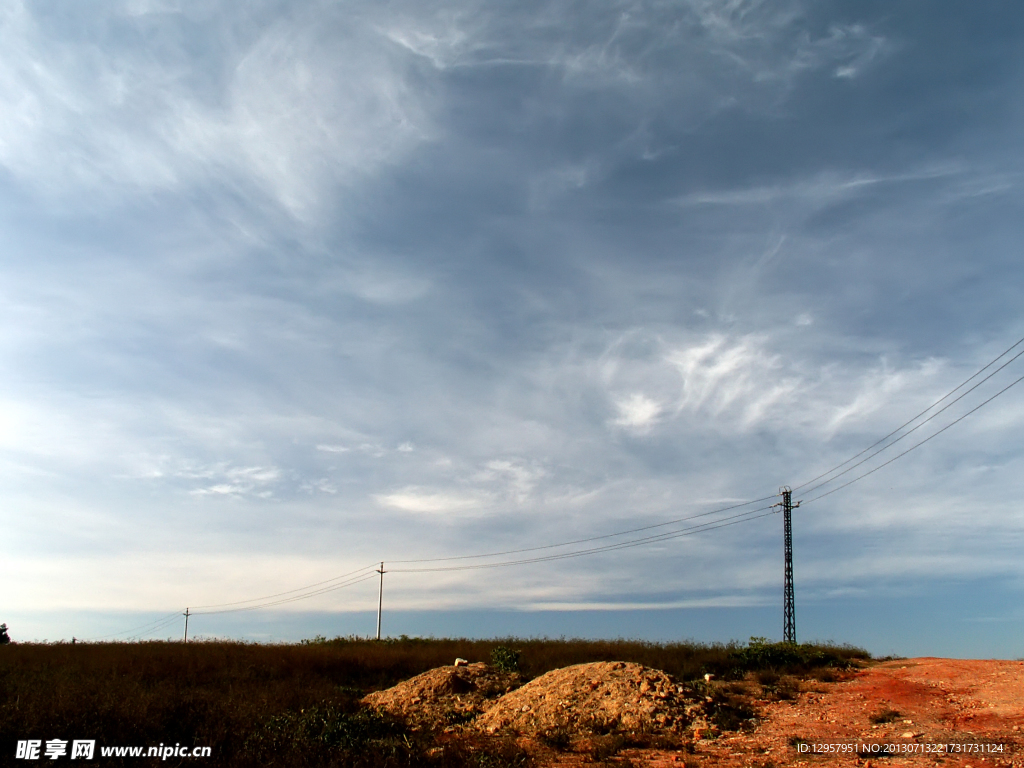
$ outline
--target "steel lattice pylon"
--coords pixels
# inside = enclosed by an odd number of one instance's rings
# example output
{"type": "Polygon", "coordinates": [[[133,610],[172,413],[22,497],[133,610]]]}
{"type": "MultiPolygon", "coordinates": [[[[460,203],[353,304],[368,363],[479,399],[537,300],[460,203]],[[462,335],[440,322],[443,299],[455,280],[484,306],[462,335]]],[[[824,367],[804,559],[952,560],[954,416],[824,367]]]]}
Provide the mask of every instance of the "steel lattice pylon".
{"type": "Polygon", "coordinates": [[[795,602],[793,572],[792,545],[792,514],[793,506],[791,497],[792,493],[790,487],[783,487],[782,492],[783,499],[782,503],[784,522],[784,625],[783,642],[796,644],[795,616],[795,602]]]}

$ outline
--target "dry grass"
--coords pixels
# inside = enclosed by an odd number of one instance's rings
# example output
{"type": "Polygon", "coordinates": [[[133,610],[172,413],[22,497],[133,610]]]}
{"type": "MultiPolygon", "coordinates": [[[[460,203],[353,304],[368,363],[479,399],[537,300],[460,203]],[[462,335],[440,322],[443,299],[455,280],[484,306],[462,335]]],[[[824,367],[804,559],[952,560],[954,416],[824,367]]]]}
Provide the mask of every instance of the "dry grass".
{"type": "MultiPolygon", "coordinates": [[[[292,645],[260,645],[228,642],[79,644],[16,644],[0,646],[0,754],[13,755],[17,739],[97,739],[97,746],[176,744],[213,747],[215,765],[240,768],[251,766],[433,766],[451,768],[529,764],[529,757],[512,741],[458,739],[450,735],[413,732],[405,724],[359,708],[359,697],[460,658],[487,662],[499,645],[521,650],[520,668],[528,678],[571,664],[594,661],[631,661],[666,671],[680,680],[694,680],[709,671],[722,677],[740,676],[758,662],[737,645],[660,644],[630,641],[403,639],[379,642],[349,637],[292,645]]],[[[824,654],[840,665],[867,654],[856,649],[800,646],[818,667],[824,654]]],[[[807,659],[787,658],[777,671],[798,671],[807,659]]],[[[159,760],[134,758],[123,761],[134,766],[155,765],[159,760]]]]}

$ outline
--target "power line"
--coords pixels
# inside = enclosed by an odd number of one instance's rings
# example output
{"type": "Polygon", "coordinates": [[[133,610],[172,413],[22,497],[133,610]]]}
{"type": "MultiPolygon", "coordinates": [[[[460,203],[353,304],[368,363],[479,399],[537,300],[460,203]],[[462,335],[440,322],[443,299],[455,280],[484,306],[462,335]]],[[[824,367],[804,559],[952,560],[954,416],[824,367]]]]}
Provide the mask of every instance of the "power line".
{"type": "Polygon", "coordinates": [[[997,369],[935,413],[887,445],[883,447],[829,479],[807,490],[806,493],[810,493],[844,475],[873,458],[882,452],[892,447],[906,437],[916,431],[962,399],[994,376],[1000,371],[1019,357],[1024,354],[1023,350],[1004,364],[1004,365],[997,369]]]}
{"type": "Polygon", "coordinates": [[[157,632],[175,626],[180,619],[180,614],[169,617],[156,626],[150,628],[143,632],[139,632],[137,636],[146,635],[152,635],[157,632]]]}
{"type": "Polygon", "coordinates": [[[107,635],[83,639],[84,642],[94,642],[124,635],[130,635],[137,632],[140,634],[148,634],[169,625],[177,620],[180,612],[176,612],[162,616],[162,617],[143,625],[119,632],[113,633],[107,635]]]}
{"type": "Polygon", "coordinates": [[[375,572],[367,574],[330,587],[325,587],[311,592],[277,600],[249,606],[208,611],[194,611],[192,615],[209,615],[257,610],[302,600],[352,586],[374,578],[375,572]]]}
{"type": "Polygon", "coordinates": [[[612,533],[546,545],[481,554],[446,557],[402,560],[392,560],[388,562],[403,564],[410,563],[441,562],[503,556],[544,550],[601,540],[659,528],[729,511],[776,498],[772,495],[734,505],[660,523],[612,533]]]}
{"type": "MultiPolygon", "coordinates": [[[[360,583],[372,577],[376,564],[370,565],[323,581],[286,591],[248,600],[199,606],[191,614],[207,615],[255,610],[305,599],[360,583]],[[353,576],[357,577],[342,583],[320,589],[314,588],[340,581],[353,576]],[[290,596],[280,600],[274,598],[290,596]],[[358,578],[357,574],[366,574],[358,578]]],[[[396,563],[449,562],[458,560],[477,559],[545,550],[606,539],[663,527],[730,511],[774,498],[774,495],[664,522],[614,533],[540,546],[497,552],[442,558],[434,558],[388,561],[396,563]]],[[[522,562],[542,562],[548,559],[563,559],[560,557],[534,558],[522,562]]],[[[419,572],[425,569],[395,569],[401,572],[419,572]]],[[[568,553],[571,558],[592,552],[588,550],[581,553],[568,553]]],[[[482,567],[501,567],[506,564],[488,564],[482,567]]],[[[606,548],[596,548],[593,552],[605,551],[606,548]]]]}
{"type": "Polygon", "coordinates": [[[1024,375],[1005,387],[971,410],[967,412],[952,422],[928,437],[880,465],[861,475],[827,492],[808,500],[803,503],[811,503],[842,489],[872,474],[931,440],[972,414],[1017,384],[1024,380],[1024,375]]]}
{"type": "MultiPolygon", "coordinates": [[[[350,579],[342,583],[281,599],[242,607],[198,611],[187,609],[190,615],[210,615],[257,610],[297,601],[345,588],[373,578],[376,572],[350,579]]],[[[150,634],[176,623],[180,618],[182,612],[175,612],[141,626],[104,636],[87,639],[92,642],[122,635],[150,634]]],[[[310,588],[307,587],[280,593],[266,597],[277,597],[310,588]]],[[[310,587],[337,581],[345,576],[339,576],[310,586],[310,587]]],[[[254,602],[267,598],[257,598],[252,600],[235,603],[227,603],[218,605],[237,605],[248,602],[254,602]]],[[[363,568],[345,575],[358,574],[368,569],[363,568]]]]}
{"type": "Polygon", "coordinates": [[[575,558],[598,553],[630,548],[695,534],[772,515],[772,506],[743,512],[720,520],[710,521],[678,531],[668,532],[633,540],[578,551],[496,563],[400,569],[391,569],[392,572],[412,573],[435,572],[445,572],[497,568],[575,558]]]}
{"type": "MultiPolygon", "coordinates": [[[[396,572],[414,573],[486,569],[544,562],[573,558],[634,547],[677,538],[733,525],[773,515],[773,508],[770,506],[744,512],[718,520],[713,520],[678,531],[671,531],[642,538],[579,551],[526,559],[496,563],[426,568],[391,569],[396,572]]],[[[366,574],[367,567],[345,575],[362,574],[341,583],[281,599],[245,606],[241,603],[255,602],[261,598],[233,603],[215,604],[228,606],[237,605],[242,606],[217,610],[190,611],[190,615],[210,615],[257,610],[297,601],[356,585],[374,578],[379,572],[375,569],[366,574]]],[[[140,627],[105,636],[109,637],[145,630],[150,633],[176,622],[181,614],[176,612],[140,627]]],[[[688,520],[744,506],[738,505],[733,507],[680,519],[676,522],[688,520]]],[[[300,591],[307,588],[298,588],[266,597],[276,597],[300,591]]],[[[329,584],[344,577],[340,576],[312,585],[329,584]]],[[[671,524],[665,523],[654,526],[648,526],[634,530],[634,532],[671,524]]],[[[588,539],[591,540],[603,539],[614,534],[588,539]]],[[[770,496],[761,500],[774,498],[770,496]]]]}
{"type": "Polygon", "coordinates": [[[355,574],[372,569],[376,565],[374,564],[323,581],[286,591],[247,600],[218,604],[213,604],[197,606],[198,609],[220,608],[258,602],[312,589],[319,586],[344,579],[355,574]]]}
{"type": "MultiPolygon", "coordinates": [[[[800,490],[822,478],[827,476],[881,444],[931,410],[948,398],[975,378],[993,365],[1019,345],[1024,342],[1024,336],[983,367],[977,371],[956,387],[934,403],[906,422],[873,444],[829,470],[806,482],[793,488],[794,491],[800,490]]],[[[986,381],[1022,355],[1024,350],[1016,355],[995,371],[969,390],[953,401],[954,403],[986,381]]],[[[834,477],[817,486],[818,488],[836,478],[834,477]]],[[[937,415],[943,411],[939,411],[923,423],[926,423],[937,415]]],[[[941,410],[944,410],[949,407],[951,403],[941,410]]],[[[871,456],[877,455],[880,451],[871,456]]],[[[894,441],[891,445],[899,441],[894,441]]],[[[859,462],[857,466],[864,462],[859,462]]],[[[841,476],[844,472],[837,476],[841,476]]]]}
{"type": "MultiPolygon", "coordinates": [[[[637,539],[579,551],[497,563],[426,568],[391,569],[397,572],[428,572],[483,569],[537,563],[578,557],[650,544],[732,525],[770,515],[772,507],[764,507],[717,520],[710,521],[678,531],[671,531],[637,539]]],[[[217,610],[190,610],[190,615],[213,615],[263,609],[306,599],[359,584],[374,578],[378,572],[373,564],[333,578],[295,589],[248,600],[202,606],[201,609],[217,608],[217,610]]],[[[439,562],[473,557],[477,558],[542,550],[579,543],[585,543],[676,524],[743,507],[755,503],[772,499],[775,495],[674,520],[621,532],[540,547],[456,558],[439,558],[431,560],[393,561],[398,562],[439,562]]],[[[138,628],[153,632],[176,621],[181,613],[177,612],[138,628]]],[[[136,630],[128,630],[117,634],[127,634],[136,630]]]]}

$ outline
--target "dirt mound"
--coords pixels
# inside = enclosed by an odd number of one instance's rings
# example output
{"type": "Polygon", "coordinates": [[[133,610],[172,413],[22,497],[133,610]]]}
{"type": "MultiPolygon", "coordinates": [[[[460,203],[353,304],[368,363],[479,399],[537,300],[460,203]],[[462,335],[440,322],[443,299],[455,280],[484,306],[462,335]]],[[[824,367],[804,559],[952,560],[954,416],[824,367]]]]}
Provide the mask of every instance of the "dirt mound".
{"type": "Polygon", "coordinates": [[[522,678],[517,674],[500,672],[483,663],[474,663],[467,666],[435,668],[388,689],[372,693],[363,698],[363,703],[379,708],[413,723],[434,728],[441,726],[465,723],[492,706],[497,698],[522,684],[522,678]]]}
{"type": "Polygon", "coordinates": [[[552,671],[505,695],[476,720],[476,726],[490,733],[508,730],[530,735],[547,734],[563,729],[571,733],[652,732],[681,731],[703,713],[701,704],[684,699],[683,689],[661,671],[626,662],[598,662],[572,666],[552,671]]]}

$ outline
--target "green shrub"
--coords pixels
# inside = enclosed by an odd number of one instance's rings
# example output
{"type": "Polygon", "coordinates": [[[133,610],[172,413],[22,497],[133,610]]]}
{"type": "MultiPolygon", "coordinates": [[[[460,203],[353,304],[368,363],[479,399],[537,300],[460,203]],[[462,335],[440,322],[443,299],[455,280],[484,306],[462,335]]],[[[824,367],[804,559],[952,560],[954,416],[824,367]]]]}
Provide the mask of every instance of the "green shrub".
{"type": "Polygon", "coordinates": [[[500,645],[491,650],[491,663],[494,668],[501,672],[512,673],[516,673],[520,671],[520,660],[522,651],[504,645],[500,645]]]}
{"type": "Polygon", "coordinates": [[[850,667],[854,659],[867,659],[871,656],[864,650],[848,646],[841,646],[810,644],[798,644],[782,642],[770,642],[767,638],[754,636],[750,638],[746,647],[733,649],[732,654],[734,662],[744,671],[759,671],[763,670],[795,672],[808,672],[815,669],[816,674],[823,674],[825,669],[846,669],[850,667]]]}

